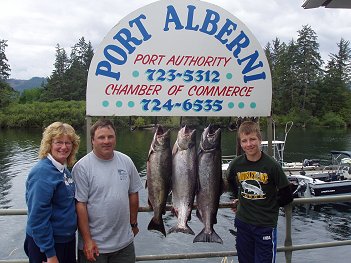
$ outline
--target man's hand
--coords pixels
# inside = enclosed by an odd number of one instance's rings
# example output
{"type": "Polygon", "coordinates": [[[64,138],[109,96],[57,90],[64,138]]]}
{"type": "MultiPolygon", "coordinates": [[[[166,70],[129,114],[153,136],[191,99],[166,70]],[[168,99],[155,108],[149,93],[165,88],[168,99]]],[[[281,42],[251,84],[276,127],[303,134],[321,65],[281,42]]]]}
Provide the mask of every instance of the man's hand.
{"type": "Polygon", "coordinates": [[[132,227],[132,231],[135,237],[139,232],[139,229],[136,225],[136,227],[132,227]]]}
{"type": "Polygon", "coordinates": [[[98,256],[99,256],[99,251],[98,247],[93,239],[88,240],[90,241],[84,242],[83,250],[84,254],[86,257],[88,261],[96,261],[95,255],[98,256]]]}

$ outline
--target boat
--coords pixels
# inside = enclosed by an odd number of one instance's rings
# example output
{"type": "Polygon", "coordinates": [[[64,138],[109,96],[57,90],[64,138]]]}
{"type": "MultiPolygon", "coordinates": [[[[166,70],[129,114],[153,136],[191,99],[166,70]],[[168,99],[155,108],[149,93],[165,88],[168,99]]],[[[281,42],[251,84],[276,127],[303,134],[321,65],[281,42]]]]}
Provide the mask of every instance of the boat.
{"type": "Polygon", "coordinates": [[[291,183],[293,189],[293,193],[294,197],[305,197],[305,198],[326,196],[347,194],[351,194],[351,181],[350,179],[330,181],[323,181],[319,179],[314,179],[308,176],[296,174],[297,175],[288,175],[288,178],[291,183]]]}
{"type": "Polygon", "coordinates": [[[293,187],[295,197],[316,197],[334,195],[347,194],[351,194],[351,151],[343,151],[334,150],[330,151],[332,162],[330,165],[325,166],[319,170],[311,171],[306,171],[302,170],[295,174],[291,171],[288,172],[288,178],[293,187]]]}
{"type": "Polygon", "coordinates": [[[331,162],[329,165],[323,165],[325,166],[320,165],[316,167],[313,171],[307,169],[306,170],[307,166],[302,167],[302,169],[298,170],[285,169],[287,174],[292,175],[297,173],[301,175],[305,175],[313,179],[317,179],[328,182],[329,181],[336,181],[348,179],[351,179],[351,151],[344,151],[332,150],[331,152],[330,150],[331,162]]]}

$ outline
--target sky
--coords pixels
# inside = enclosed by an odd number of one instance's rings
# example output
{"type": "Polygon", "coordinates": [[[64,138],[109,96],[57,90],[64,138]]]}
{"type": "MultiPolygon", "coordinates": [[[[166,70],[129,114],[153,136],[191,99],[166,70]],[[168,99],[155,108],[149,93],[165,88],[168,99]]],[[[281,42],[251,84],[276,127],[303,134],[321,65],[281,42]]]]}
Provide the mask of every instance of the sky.
{"type": "MultiPolygon", "coordinates": [[[[1,0],[0,5],[1,9],[0,22],[0,40],[7,40],[8,47],[4,51],[11,69],[10,78],[27,80],[33,77],[49,77],[54,69],[55,55],[55,48],[57,44],[64,48],[69,56],[71,47],[77,43],[80,38],[84,37],[86,41],[90,41],[95,50],[111,29],[123,18],[132,12],[148,4],[155,2],[155,0],[63,0],[58,1],[38,0],[1,0]]],[[[337,44],[342,38],[351,42],[351,9],[338,9],[324,8],[302,9],[303,0],[202,0],[216,5],[228,11],[246,25],[256,38],[262,47],[276,38],[288,44],[291,39],[296,40],[303,25],[310,25],[318,37],[317,41],[320,45],[319,50],[324,61],[328,59],[331,53],[336,54],[338,50],[337,44]]]]}

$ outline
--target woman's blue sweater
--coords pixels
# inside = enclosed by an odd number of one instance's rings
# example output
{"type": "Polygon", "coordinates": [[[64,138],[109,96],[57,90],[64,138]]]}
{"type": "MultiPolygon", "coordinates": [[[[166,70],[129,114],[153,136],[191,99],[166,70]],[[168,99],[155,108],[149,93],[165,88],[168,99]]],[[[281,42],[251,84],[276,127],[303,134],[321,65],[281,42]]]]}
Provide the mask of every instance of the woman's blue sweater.
{"type": "Polygon", "coordinates": [[[61,173],[48,158],[41,160],[33,167],[28,176],[26,183],[26,201],[28,208],[28,215],[26,233],[33,238],[36,244],[40,249],[41,252],[45,253],[48,258],[56,255],[54,243],[65,243],[71,241],[75,236],[75,232],[77,228],[77,218],[75,210],[75,201],[74,196],[75,186],[70,173],[66,167],[61,173]]]}

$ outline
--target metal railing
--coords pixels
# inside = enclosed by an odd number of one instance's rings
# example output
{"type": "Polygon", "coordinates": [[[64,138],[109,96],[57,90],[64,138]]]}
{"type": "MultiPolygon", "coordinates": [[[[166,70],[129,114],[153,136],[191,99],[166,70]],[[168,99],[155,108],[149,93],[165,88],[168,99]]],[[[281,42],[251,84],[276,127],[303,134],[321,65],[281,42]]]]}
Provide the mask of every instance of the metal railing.
{"type": "MultiPolygon", "coordinates": [[[[342,195],[338,196],[305,198],[298,198],[293,201],[293,203],[285,207],[286,229],[286,235],[284,245],[283,247],[278,247],[276,252],[284,252],[285,254],[286,263],[292,263],[292,255],[293,251],[306,250],[311,249],[322,248],[351,245],[351,240],[336,241],[328,242],[316,243],[297,245],[293,245],[291,234],[292,224],[292,209],[293,205],[310,204],[337,203],[338,202],[351,202],[351,195],[342,195]]],[[[237,251],[219,251],[215,252],[201,252],[197,253],[175,254],[144,255],[136,256],[136,261],[148,261],[167,260],[184,259],[207,258],[220,257],[237,256],[237,251]]],[[[27,210],[25,209],[0,209],[0,216],[27,215],[27,210]]],[[[26,259],[19,260],[0,260],[0,263],[29,263],[26,259]]],[[[138,212],[148,212],[152,211],[150,207],[140,207],[138,212]]],[[[229,208],[233,205],[230,203],[221,203],[219,208],[229,208]]],[[[169,205],[166,208],[168,212],[171,208],[169,205]]],[[[194,208],[196,208],[195,204],[194,208]]]]}

